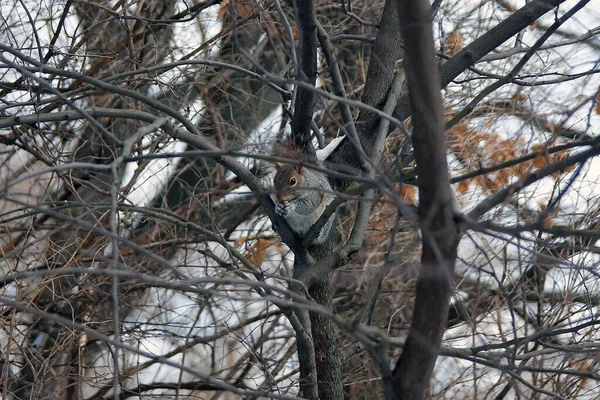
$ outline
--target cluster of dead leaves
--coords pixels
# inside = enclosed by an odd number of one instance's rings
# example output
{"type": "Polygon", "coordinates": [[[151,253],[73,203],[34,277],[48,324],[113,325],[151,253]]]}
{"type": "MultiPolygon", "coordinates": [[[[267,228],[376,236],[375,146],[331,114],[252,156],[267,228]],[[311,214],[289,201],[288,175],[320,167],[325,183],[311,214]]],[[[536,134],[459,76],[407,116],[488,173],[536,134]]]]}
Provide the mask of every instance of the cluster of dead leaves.
{"type": "Polygon", "coordinates": [[[263,236],[256,237],[247,236],[239,238],[234,241],[235,248],[242,249],[244,255],[257,270],[262,266],[269,249],[283,255],[288,251],[281,245],[281,242],[279,238],[271,237],[261,237],[263,236]]]}
{"type": "MultiPolygon", "coordinates": [[[[257,16],[261,19],[261,23],[269,37],[287,38],[287,35],[280,32],[280,23],[278,21],[279,16],[270,15],[268,9],[261,8],[259,3],[251,0],[236,0],[232,5],[230,0],[222,0],[217,15],[218,19],[222,20],[231,13],[232,7],[234,8],[234,14],[243,18],[252,18],[257,16]]],[[[292,30],[295,41],[300,38],[297,26],[292,24],[292,30]]]]}
{"type": "Polygon", "coordinates": [[[444,44],[444,54],[451,57],[457,54],[463,47],[463,35],[460,31],[456,30],[449,35],[444,44]]]}
{"type": "MultiPolygon", "coordinates": [[[[396,216],[398,212],[398,208],[394,200],[389,195],[383,195],[381,201],[374,205],[368,227],[369,237],[371,244],[376,245],[381,243],[389,237],[389,233],[395,223],[397,223],[396,216]]],[[[397,183],[394,186],[393,190],[399,194],[402,201],[415,205],[417,202],[417,187],[410,185],[397,183]]]]}
{"type": "MultiPolygon", "coordinates": [[[[233,4],[238,15],[245,17],[252,15],[253,11],[253,6],[251,1],[245,0],[236,0],[233,4]]],[[[229,12],[232,5],[229,0],[224,0],[220,2],[220,7],[216,17],[219,19],[223,19],[225,15],[229,12]]]]}
{"type": "MultiPolygon", "coordinates": [[[[448,141],[451,152],[463,165],[468,170],[482,170],[482,174],[460,182],[457,187],[457,193],[461,194],[467,192],[473,185],[477,185],[485,192],[492,193],[502,189],[511,183],[515,177],[521,179],[536,170],[562,160],[568,156],[568,151],[561,151],[551,154],[547,153],[548,144],[537,144],[528,147],[521,138],[504,139],[494,132],[481,132],[468,126],[466,122],[461,122],[448,130],[448,141]],[[483,173],[485,169],[506,163],[529,154],[533,154],[534,158],[488,173],[483,173]]],[[[551,176],[557,178],[563,173],[571,171],[575,166],[570,166],[551,176]]]]}

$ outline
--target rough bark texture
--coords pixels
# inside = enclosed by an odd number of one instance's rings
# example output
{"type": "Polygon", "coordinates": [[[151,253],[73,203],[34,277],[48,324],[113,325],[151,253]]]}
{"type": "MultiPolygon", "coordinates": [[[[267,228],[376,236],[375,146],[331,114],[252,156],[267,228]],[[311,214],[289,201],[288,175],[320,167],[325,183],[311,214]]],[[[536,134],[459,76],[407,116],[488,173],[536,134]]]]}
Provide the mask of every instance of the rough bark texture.
{"type": "MultiPolygon", "coordinates": [[[[300,377],[300,390],[303,396],[310,399],[333,400],[343,398],[342,373],[340,363],[339,349],[333,321],[310,312],[310,322],[306,319],[307,312],[300,310],[296,312],[303,324],[311,332],[313,348],[310,348],[310,342],[299,343],[300,377]]],[[[312,1],[293,2],[293,6],[300,30],[300,68],[298,79],[303,80],[314,86],[317,72],[317,32],[312,1]]],[[[294,114],[291,122],[293,139],[301,150],[311,157],[315,155],[310,129],[315,100],[314,91],[309,88],[297,87],[294,114]]],[[[317,278],[315,284],[308,288],[311,296],[319,305],[330,308],[332,303],[331,276],[326,274],[317,278]]],[[[322,245],[309,247],[310,254],[317,260],[326,256],[332,252],[336,231],[332,231],[328,239],[322,245]]],[[[294,267],[294,277],[299,278],[307,268],[297,255],[294,267]]],[[[296,332],[297,339],[306,339],[301,332],[296,332]]]]}
{"type": "MultiPolygon", "coordinates": [[[[399,15],[395,0],[386,0],[378,31],[372,51],[362,102],[371,106],[382,108],[384,104],[393,81],[396,62],[401,59],[403,54],[401,33],[399,27],[399,15]]],[[[360,170],[361,157],[357,157],[353,144],[346,140],[328,158],[329,165],[333,168],[357,174],[360,170]]],[[[359,115],[356,125],[363,150],[368,156],[372,157],[374,136],[379,123],[379,117],[371,113],[362,111],[359,115]]],[[[350,185],[351,181],[336,179],[332,179],[332,187],[337,190],[343,191],[350,185]]]]}
{"type": "Polygon", "coordinates": [[[402,32],[407,43],[412,43],[405,49],[405,65],[407,81],[409,86],[413,126],[413,144],[418,176],[420,227],[422,231],[423,243],[420,274],[417,283],[414,317],[404,349],[392,378],[396,398],[420,400],[428,387],[447,321],[449,300],[452,290],[452,280],[458,240],[458,234],[453,217],[453,194],[449,181],[446,154],[440,80],[435,56],[431,20],[431,10],[428,3],[417,0],[398,0],[402,32]]]}
{"type": "MultiPolygon", "coordinates": [[[[394,70],[396,63],[402,56],[401,38],[396,1],[388,0],[385,5],[376,39],[372,50],[362,102],[379,108],[383,107],[394,78],[394,70]]],[[[316,315],[311,315],[311,323],[315,348],[315,358],[318,380],[319,398],[336,400],[344,398],[342,379],[341,357],[338,346],[334,324],[326,318],[316,315]]],[[[358,174],[360,170],[362,159],[356,152],[354,145],[347,140],[331,154],[327,161],[331,168],[358,174]]],[[[362,148],[368,157],[373,157],[374,139],[380,118],[371,113],[361,111],[356,126],[362,148]]],[[[330,273],[318,277],[309,289],[309,293],[319,304],[330,308],[332,294],[330,273]]],[[[316,261],[320,260],[332,254],[334,237],[323,245],[310,248],[311,254],[316,261]]],[[[350,185],[350,181],[330,178],[332,186],[335,190],[343,190],[350,185]]]]}
{"type": "MultiPolygon", "coordinates": [[[[334,324],[330,319],[312,312],[310,318],[314,342],[316,369],[318,380],[319,400],[329,400],[344,399],[342,376],[341,357],[334,324]]],[[[309,288],[309,293],[316,302],[324,307],[331,308],[332,304],[332,288],[331,273],[318,278],[314,284],[309,288]]],[[[333,252],[335,230],[327,242],[319,246],[314,246],[309,249],[312,255],[316,259],[322,259],[333,252]]]]}
{"type": "MultiPolygon", "coordinates": [[[[317,74],[317,31],[313,16],[314,12],[313,1],[303,1],[301,2],[294,2],[294,9],[300,30],[301,40],[299,55],[299,69],[297,78],[307,82],[314,86],[317,74]]],[[[310,129],[314,107],[315,97],[314,91],[308,88],[298,87],[296,93],[294,115],[291,122],[292,132],[292,137],[303,151],[309,154],[314,154],[315,151],[312,145],[311,130],[310,129]]]]}
{"type": "MultiPolygon", "coordinates": [[[[402,53],[398,14],[395,0],[388,0],[385,5],[380,26],[371,56],[363,100],[367,104],[381,108],[384,104],[394,77],[394,68],[402,53]]],[[[315,358],[318,381],[319,398],[336,400],[344,397],[342,382],[342,374],[341,359],[334,325],[329,319],[316,315],[311,315],[311,325],[315,348],[315,358]]],[[[348,140],[328,158],[328,166],[345,170],[353,170],[356,174],[360,169],[362,157],[357,156],[354,146],[348,140]]],[[[379,118],[373,114],[362,112],[358,119],[357,128],[362,147],[367,156],[372,157],[373,149],[374,133],[379,123],[379,118]]],[[[320,305],[330,308],[332,294],[330,273],[318,277],[309,289],[309,293],[320,305]]],[[[334,237],[331,237],[329,241],[321,246],[309,248],[311,255],[317,261],[332,254],[334,237]]],[[[344,190],[351,182],[329,178],[335,190],[344,190]]]]}

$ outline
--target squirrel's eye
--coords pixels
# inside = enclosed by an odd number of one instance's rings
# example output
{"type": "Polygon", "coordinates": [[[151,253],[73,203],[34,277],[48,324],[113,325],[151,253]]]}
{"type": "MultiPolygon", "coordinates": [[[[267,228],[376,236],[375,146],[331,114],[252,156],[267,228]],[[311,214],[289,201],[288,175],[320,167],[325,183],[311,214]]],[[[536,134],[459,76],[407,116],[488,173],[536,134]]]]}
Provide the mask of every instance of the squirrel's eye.
{"type": "Polygon", "coordinates": [[[296,178],[294,177],[292,177],[289,182],[289,183],[291,186],[295,186],[297,182],[296,178]]]}

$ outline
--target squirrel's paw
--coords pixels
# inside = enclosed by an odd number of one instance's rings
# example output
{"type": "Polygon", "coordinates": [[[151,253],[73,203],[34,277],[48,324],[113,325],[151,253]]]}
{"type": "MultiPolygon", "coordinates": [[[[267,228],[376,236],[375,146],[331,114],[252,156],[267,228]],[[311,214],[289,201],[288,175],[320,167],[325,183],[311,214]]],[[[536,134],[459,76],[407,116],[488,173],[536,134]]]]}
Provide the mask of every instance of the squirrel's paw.
{"type": "Polygon", "coordinates": [[[283,217],[285,217],[290,213],[291,209],[288,203],[286,203],[280,202],[276,204],[275,211],[277,214],[283,217]]]}

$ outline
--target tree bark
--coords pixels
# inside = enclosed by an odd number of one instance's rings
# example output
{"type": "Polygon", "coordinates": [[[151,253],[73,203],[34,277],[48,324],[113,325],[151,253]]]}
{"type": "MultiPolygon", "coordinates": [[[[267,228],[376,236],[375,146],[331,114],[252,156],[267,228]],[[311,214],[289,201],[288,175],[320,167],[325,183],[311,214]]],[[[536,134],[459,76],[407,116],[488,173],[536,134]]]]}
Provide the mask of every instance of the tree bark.
{"type": "MultiPolygon", "coordinates": [[[[334,323],[328,318],[316,313],[310,313],[310,317],[314,346],[319,400],[335,400],[344,398],[342,375],[341,356],[334,323]]],[[[309,288],[309,294],[319,305],[332,309],[332,287],[331,274],[327,273],[323,276],[318,277],[309,288]]],[[[322,245],[309,247],[310,254],[317,260],[322,259],[333,252],[335,231],[332,236],[322,245]]],[[[335,214],[330,218],[336,218],[335,214]]]]}
{"type": "MultiPolygon", "coordinates": [[[[383,108],[394,78],[394,69],[398,60],[402,58],[403,54],[401,33],[399,27],[399,16],[396,0],[387,0],[381,17],[379,29],[372,49],[362,102],[380,109],[383,108]]],[[[356,155],[354,147],[349,140],[345,140],[330,156],[327,161],[331,168],[358,174],[360,170],[362,158],[356,155]]],[[[361,145],[366,156],[373,157],[373,146],[380,118],[372,113],[361,111],[357,120],[356,125],[361,145]]],[[[342,191],[349,187],[352,182],[347,180],[337,179],[331,179],[333,189],[342,191]]]]}
{"type": "Polygon", "coordinates": [[[447,167],[440,79],[435,55],[431,19],[431,8],[427,2],[416,0],[398,0],[402,34],[409,46],[405,49],[405,60],[406,78],[409,86],[413,128],[413,144],[418,176],[420,226],[422,233],[422,248],[421,267],[416,289],[416,300],[413,320],[403,352],[397,363],[392,382],[397,399],[421,400],[428,386],[439,351],[447,320],[450,296],[452,292],[452,279],[459,235],[453,216],[453,192],[450,184],[447,167]]]}

